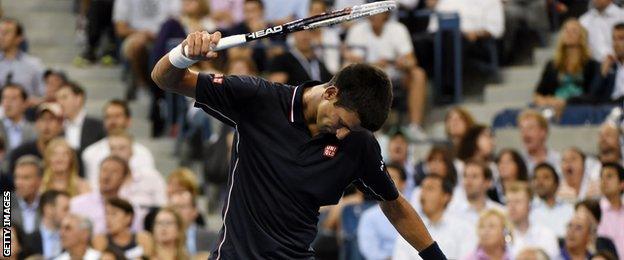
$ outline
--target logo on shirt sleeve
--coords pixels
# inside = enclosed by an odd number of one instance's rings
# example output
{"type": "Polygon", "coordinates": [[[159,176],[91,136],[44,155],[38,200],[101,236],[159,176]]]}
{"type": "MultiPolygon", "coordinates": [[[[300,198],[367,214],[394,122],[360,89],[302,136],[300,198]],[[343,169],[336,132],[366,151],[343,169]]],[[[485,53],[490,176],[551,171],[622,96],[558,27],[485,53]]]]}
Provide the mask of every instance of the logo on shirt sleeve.
{"type": "Polygon", "coordinates": [[[212,80],[213,84],[221,84],[219,85],[223,84],[224,79],[224,75],[222,74],[216,74],[214,75],[212,80]]]}
{"type": "Polygon", "coordinates": [[[324,151],[323,155],[328,158],[332,158],[336,155],[337,149],[338,147],[335,145],[327,145],[324,150],[324,151]]]}

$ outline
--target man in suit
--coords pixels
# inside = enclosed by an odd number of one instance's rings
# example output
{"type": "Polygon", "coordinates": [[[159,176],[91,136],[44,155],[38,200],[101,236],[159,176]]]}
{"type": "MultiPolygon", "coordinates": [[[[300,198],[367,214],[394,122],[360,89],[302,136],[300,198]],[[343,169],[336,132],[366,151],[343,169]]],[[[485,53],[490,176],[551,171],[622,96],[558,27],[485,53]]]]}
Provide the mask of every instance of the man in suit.
{"type": "Polygon", "coordinates": [[[37,225],[40,221],[40,215],[38,211],[40,196],[39,192],[43,174],[43,170],[41,162],[36,156],[29,155],[18,158],[15,168],[15,191],[12,200],[11,208],[12,216],[11,222],[21,228],[25,234],[31,234],[37,229],[37,225]]]}
{"type": "Polygon", "coordinates": [[[22,86],[15,84],[10,84],[3,87],[1,91],[1,105],[4,112],[0,126],[0,136],[6,141],[6,152],[8,152],[25,142],[30,141],[35,139],[35,133],[33,125],[27,121],[24,115],[28,106],[27,102],[28,94],[22,86]]]}
{"type": "Polygon", "coordinates": [[[621,103],[624,99],[624,65],[623,67],[624,59],[624,23],[618,23],[613,27],[612,34],[613,47],[614,55],[607,55],[602,63],[601,69],[602,81],[600,85],[596,88],[591,90],[591,94],[597,103],[621,103]]]}
{"type": "Polygon", "coordinates": [[[61,254],[62,248],[60,234],[60,228],[62,220],[69,214],[69,205],[70,199],[69,194],[63,191],[50,190],[41,194],[38,211],[41,216],[41,222],[36,231],[25,237],[24,250],[26,256],[39,255],[43,256],[44,259],[50,259],[61,254]]]}
{"type": "Polygon", "coordinates": [[[62,106],[64,118],[63,126],[66,139],[72,147],[77,153],[79,159],[83,150],[88,146],[96,142],[105,137],[105,132],[103,124],[101,120],[87,116],[86,111],[84,107],[86,99],[86,94],[83,88],[75,83],[67,83],[58,90],[56,94],[57,102],[62,106]]]}
{"type": "Polygon", "coordinates": [[[192,255],[202,254],[210,252],[213,244],[216,240],[217,234],[209,231],[197,225],[195,221],[199,214],[195,199],[191,193],[187,191],[172,194],[170,201],[170,205],[183,219],[187,228],[186,232],[186,245],[188,252],[192,255]]]}

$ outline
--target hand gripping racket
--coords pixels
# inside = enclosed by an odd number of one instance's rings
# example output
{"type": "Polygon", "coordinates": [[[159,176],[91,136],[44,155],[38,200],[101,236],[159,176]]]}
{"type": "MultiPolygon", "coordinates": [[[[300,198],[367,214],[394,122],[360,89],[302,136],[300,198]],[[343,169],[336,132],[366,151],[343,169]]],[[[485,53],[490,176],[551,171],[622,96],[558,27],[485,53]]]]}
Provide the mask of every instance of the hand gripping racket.
{"type": "MultiPolygon", "coordinates": [[[[245,43],[274,36],[287,34],[304,30],[309,30],[321,27],[328,26],[378,14],[390,11],[398,6],[395,1],[381,1],[377,2],[349,7],[339,10],[293,21],[284,24],[245,34],[232,35],[221,39],[213,50],[218,51],[245,44],[245,43]]],[[[185,46],[184,53],[188,52],[188,46],[185,46]]]]}

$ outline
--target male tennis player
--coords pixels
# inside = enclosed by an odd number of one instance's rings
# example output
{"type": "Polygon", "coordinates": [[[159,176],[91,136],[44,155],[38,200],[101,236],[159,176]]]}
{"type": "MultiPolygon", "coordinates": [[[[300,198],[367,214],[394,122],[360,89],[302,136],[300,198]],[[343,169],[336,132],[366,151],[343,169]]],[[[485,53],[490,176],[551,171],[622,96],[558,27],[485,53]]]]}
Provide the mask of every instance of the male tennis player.
{"type": "Polygon", "coordinates": [[[392,98],[391,84],[384,72],[374,67],[363,64],[352,65],[341,70],[329,83],[311,82],[297,87],[269,82],[258,77],[211,75],[198,73],[186,69],[197,61],[215,58],[217,54],[211,50],[221,38],[220,33],[194,32],[157,63],[151,75],[160,88],[194,98],[198,107],[236,129],[227,197],[223,211],[224,225],[210,259],[311,259],[315,256],[310,244],[316,236],[319,206],[337,204],[347,184],[355,183],[358,188],[378,200],[383,211],[402,236],[418,251],[423,259],[445,259],[444,255],[429,234],[420,218],[411,206],[398,192],[385,169],[378,144],[372,133],[380,128],[388,116],[392,98]],[[187,44],[188,52],[185,57],[182,51],[187,44]]]}

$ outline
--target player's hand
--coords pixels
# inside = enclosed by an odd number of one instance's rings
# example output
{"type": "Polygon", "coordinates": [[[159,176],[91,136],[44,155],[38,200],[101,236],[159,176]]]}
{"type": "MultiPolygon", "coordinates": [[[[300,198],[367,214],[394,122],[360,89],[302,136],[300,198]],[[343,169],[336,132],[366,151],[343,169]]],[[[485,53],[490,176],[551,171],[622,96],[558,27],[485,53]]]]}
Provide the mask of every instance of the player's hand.
{"type": "Polygon", "coordinates": [[[186,39],[182,42],[182,47],[185,51],[184,55],[189,58],[195,60],[209,60],[213,59],[217,57],[217,52],[212,51],[217,45],[221,37],[220,32],[216,32],[211,34],[205,31],[197,31],[199,32],[194,32],[188,35],[186,39]]]}

